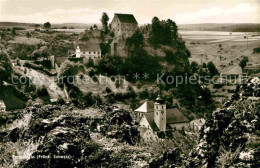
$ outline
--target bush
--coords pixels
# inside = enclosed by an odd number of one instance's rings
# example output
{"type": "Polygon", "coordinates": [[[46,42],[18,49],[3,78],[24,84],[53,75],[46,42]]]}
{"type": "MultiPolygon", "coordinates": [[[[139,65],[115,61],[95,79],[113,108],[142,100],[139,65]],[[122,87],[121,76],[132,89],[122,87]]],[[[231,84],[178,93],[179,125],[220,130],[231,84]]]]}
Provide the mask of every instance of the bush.
{"type": "Polygon", "coordinates": [[[43,65],[39,65],[27,62],[25,62],[24,65],[26,67],[41,71],[42,72],[46,74],[46,75],[53,76],[57,74],[55,73],[53,73],[48,70],[49,69],[44,68],[44,66],[43,65]]]}
{"type": "Polygon", "coordinates": [[[219,73],[217,69],[211,60],[207,65],[207,67],[210,73],[210,76],[213,77],[217,75],[219,75],[219,73]]]}
{"type": "Polygon", "coordinates": [[[126,45],[130,47],[134,46],[134,48],[138,48],[142,46],[143,46],[144,40],[143,34],[138,30],[132,35],[132,36],[127,38],[126,41],[126,45]]]}
{"type": "Polygon", "coordinates": [[[260,46],[259,48],[255,48],[253,49],[253,53],[260,53],[260,46]]]}

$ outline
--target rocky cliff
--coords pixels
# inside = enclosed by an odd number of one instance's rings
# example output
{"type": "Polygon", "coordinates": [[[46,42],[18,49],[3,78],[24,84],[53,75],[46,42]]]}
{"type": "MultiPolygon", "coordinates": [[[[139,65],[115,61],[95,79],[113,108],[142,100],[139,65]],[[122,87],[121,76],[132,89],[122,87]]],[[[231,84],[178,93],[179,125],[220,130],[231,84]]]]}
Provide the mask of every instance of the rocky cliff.
{"type": "Polygon", "coordinates": [[[260,137],[260,119],[259,121],[260,113],[260,81],[258,77],[251,79],[247,82],[237,87],[236,90],[231,99],[224,104],[224,108],[216,110],[208,120],[201,130],[199,143],[194,151],[191,152],[191,157],[188,163],[188,167],[260,167],[259,156],[260,148],[259,143],[260,137]]]}

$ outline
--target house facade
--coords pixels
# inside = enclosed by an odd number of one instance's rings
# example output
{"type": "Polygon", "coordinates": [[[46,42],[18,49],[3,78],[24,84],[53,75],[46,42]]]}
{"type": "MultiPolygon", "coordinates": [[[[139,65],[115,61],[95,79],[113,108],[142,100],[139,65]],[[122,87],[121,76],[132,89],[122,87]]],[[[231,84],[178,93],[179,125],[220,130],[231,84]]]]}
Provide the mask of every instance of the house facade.
{"type": "Polygon", "coordinates": [[[75,52],[76,56],[76,58],[82,58],[80,57],[87,58],[101,58],[101,49],[98,43],[87,43],[85,44],[78,44],[75,52]]]}
{"type": "Polygon", "coordinates": [[[111,29],[114,33],[115,37],[120,36],[129,37],[133,35],[138,28],[138,24],[134,16],[135,15],[129,14],[122,14],[116,13],[115,12],[114,17],[111,23],[111,29]]]}
{"type": "Polygon", "coordinates": [[[0,112],[6,112],[6,106],[3,100],[0,100],[0,112]]]}
{"type": "Polygon", "coordinates": [[[140,118],[139,123],[139,128],[140,134],[143,140],[146,141],[152,141],[156,140],[159,141],[161,137],[165,132],[169,131],[186,129],[190,127],[189,121],[178,109],[178,108],[167,109],[166,105],[159,95],[155,102],[146,100],[140,107],[135,110],[136,116],[140,118]]]}

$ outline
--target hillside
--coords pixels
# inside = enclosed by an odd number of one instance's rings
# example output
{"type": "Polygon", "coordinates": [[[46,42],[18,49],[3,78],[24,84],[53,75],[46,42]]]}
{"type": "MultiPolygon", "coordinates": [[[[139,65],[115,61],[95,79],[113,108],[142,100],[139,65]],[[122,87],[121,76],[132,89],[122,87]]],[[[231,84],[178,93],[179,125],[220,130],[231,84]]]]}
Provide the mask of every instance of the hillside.
{"type": "MultiPolygon", "coordinates": [[[[44,106],[36,105],[28,107],[21,113],[20,118],[10,124],[5,128],[0,130],[0,152],[1,156],[0,161],[3,167],[19,167],[23,168],[44,167],[62,167],[67,168],[76,167],[80,168],[93,167],[138,167],[147,166],[152,158],[158,157],[172,146],[170,142],[163,144],[159,144],[155,143],[152,147],[150,143],[140,142],[140,136],[129,112],[117,107],[105,106],[99,106],[99,108],[90,108],[82,110],[72,109],[65,106],[59,107],[50,105],[44,106]]],[[[188,136],[176,133],[180,139],[188,140],[188,136]]]]}
{"type": "MultiPolygon", "coordinates": [[[[53,23],[52,26],[58,28],[66,27],[69,28],[85,28],[92,26],[95,24],[98,26],[101,26],[101,24],[97,23],[89,24],[91,23],[85,24],[87,23],[53,23]]],[[[29,27],[33,27],[36,26],[34,25],[39,23],[30,23],[13,22],[0,22],[0,27],[20,27],[24,28],[29,27]]],[[[40,24],[38,25],[42,25],[44,24],[40,24]]]]}
{"type": "Polygon", "coordinates": [[[187,24],[179,25],[180,30],[189,30],[206,31],[219,31],[236,32],[260,32],[260,24],[246,23],[234,24],[236,23],[225,23],[227,24],[219,23],[203,23],[199,24],[187,24]]]}

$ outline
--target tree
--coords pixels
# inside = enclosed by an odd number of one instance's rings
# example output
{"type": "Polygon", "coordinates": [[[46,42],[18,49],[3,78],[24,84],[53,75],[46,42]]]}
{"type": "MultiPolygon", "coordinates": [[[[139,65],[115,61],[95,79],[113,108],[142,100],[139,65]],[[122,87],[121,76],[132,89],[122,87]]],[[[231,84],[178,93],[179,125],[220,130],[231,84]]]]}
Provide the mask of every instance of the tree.
{"type": "Polygon", "coordinates": [[[95,23],[93,27],[94,29],[98,29],[97,25],[95,23]]]}
{"type": "Polygon", "coordinates": [[[172,50],[168,50],[166,51],[165,52],[166,56],[165,57],[166,61],[169,63],[175,64],[177,60],[176,54],[171,51],[172,50]]]}
{"type": "MultiPolygon", "coordinates": [[[[160,21],[158,17],[154,17],[152,20],[151,30],[150,37],[150,41],[154,44],[158,44],[171,45],[176,43],[177,46],[178,33],[178,29],[176,23],[170,19],[166,20],[167,21],[163,20],[160,21]]],[[[147,29],[151,29],[148,27],[144,28],[147,29]]]]}
{"type": "Polygon", "coordinates": [[[0,40],[1,40],[5,38],[5,33],[3,31],[0,36],[0,40]]]}
{"type": "Polygon", "coordinates": [[[31,37],[31,34],[28,32],[27,31],[26,36],[28,39],[31,37]]]}
{"type": "Polygon", "coordinates": [[[44,28],[48,29],[51,28],[51,24],[49,22],[45,22],[47,23],[44,23],[44,28]]]}
{"type": "Polygon", "coordinates": [[[191,69],[193,73],[197,73],[198,71],[198,63],[193,61],[191,64],[191,69]]]}
{"type": "Polygon", "coordinates": [[[100,20],[102,24],[103,28],[105,31],[106,32],[108,32],[108,23],[109,19],[108,15],[104,12],[103,12],[101,20],[100,20]]]}
{"type": "Polygon", "coordinates": [[[210,72],[210,76],[212,77],[219,74],[218,70],[217,69],[212,61],[210,61],[207,65],[209,72],[210,72]]]}
{"type": "Polygon", "coordinates": [[[93,30],[93,27],[91,25],[90,30],[93,30]]]}
{"type": "Polygon", "coordinates": [[[246,66],[247,62],[248,62],[248,58],[246,58],[244,57],[240,62],[240,64],[239,64],[242,70],[243,71],[246,66]]]}
{"type": "Polygon", "coordinates": [[[17,35],[15,29],[14,30],[13,28],[11,32],[13,36],[17,35]]]}
{"type": "Polygon", "coordinates": [[[132,36],[126,39],[126,43],[129,47],[134,46],[134,48],[138,48],[142,46],[144,42],[143,43],[144,39],[143,35],[138,29],[132,36]]]}
{"type": "Polygon", "coordinates": [[[41,26],[39,24],[35,24],[35,25],[33,26],[37,28],[41,26]]]}

